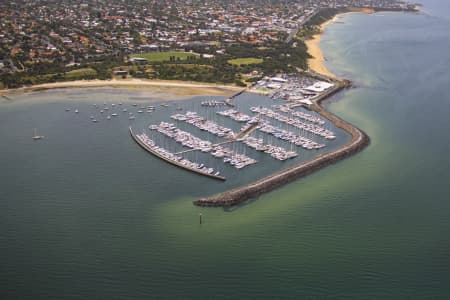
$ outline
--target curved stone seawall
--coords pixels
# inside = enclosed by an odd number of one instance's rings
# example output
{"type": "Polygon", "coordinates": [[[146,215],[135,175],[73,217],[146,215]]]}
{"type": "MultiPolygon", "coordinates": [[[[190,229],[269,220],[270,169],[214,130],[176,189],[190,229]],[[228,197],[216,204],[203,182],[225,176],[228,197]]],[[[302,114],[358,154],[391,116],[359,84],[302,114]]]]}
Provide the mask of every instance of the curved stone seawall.
{"type": "Polygon", "coordinates": [[[239,204],[264,193],[269,192],[296,179],[307,175],[326,166],[350,156],[362,150],[370,143],[370,139],[363,131],[333,114],[327,111],[321,106],[321,102],[330,95],[335,93],[344,87],[348,86],[348,82],[344,82],[316,100],[316,105],[312,108],[318,113],[332,122],[338,127],[348,132],[351,136],[351,140],[340,148],[330,153],[324,154],[295,166],[285,169],[249,184],[215,195],[193,201],[196,206],[206,206],[227,207],[239,204]]]}

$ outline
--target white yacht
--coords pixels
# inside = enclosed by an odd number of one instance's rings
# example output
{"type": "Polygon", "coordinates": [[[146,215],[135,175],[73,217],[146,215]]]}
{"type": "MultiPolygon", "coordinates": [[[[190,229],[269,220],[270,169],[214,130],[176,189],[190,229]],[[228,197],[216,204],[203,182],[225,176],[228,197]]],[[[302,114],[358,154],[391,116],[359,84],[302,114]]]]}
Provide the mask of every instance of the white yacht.
{"type": "Polygon", "coordinates": [[[37,134],[37,130],[38,129],[34,128],[34,134],[32,138],[34,139],[32,140],[38,140],[43,138],[45,137],[37,134]]]}

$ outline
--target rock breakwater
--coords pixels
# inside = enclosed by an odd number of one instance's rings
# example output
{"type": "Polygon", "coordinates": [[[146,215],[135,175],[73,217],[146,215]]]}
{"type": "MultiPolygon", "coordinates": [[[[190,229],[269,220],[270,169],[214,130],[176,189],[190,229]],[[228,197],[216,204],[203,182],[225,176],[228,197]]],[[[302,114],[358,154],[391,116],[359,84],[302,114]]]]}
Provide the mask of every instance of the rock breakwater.
{"type": "Polygon", "coordinates": [[[337,150],[326,154],[320,155],[315,158],[297,165],[290,167],[246,185],[215,195],[193,201],[196,206],[226,207],[233,206],[245,202],[262,194],[273,190],[297,179],[310,174],[320,169],[357,153],[363,149],[370,143],[370,139],[365,132],[326,110],[321,105],[323,100],[341,89],[350,85],[348,81],[344,81],[337,84],[335,88],[315,100],[315,104],[312,109],[332,122],[338,127],[342,129],[351,135],[350,141],[337,150]]]}

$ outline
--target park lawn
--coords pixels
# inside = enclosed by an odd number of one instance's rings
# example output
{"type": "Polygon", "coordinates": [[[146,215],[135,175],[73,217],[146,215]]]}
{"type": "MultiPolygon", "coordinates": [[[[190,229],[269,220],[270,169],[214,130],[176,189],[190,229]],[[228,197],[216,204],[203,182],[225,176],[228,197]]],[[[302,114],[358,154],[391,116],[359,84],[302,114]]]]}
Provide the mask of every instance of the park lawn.
{"type": "Polygon", "coordinates": [[[148,60],[150,61],[148,62],[157,62],[170,61],[170,56],[174,56],[180,59],[181,60],[185,60],[190,56],[197,56],[199,55],[195,53],[185,52],[148,52],[150,53],[134,54],[130,56],[135,57],[144,58],[148,60]]]}
{"type": "Polygon", "coordinates": [[[82,69],[71,70],[73,71],[66,72],[65,77],[66,75],[66,79],[71,80],[82,79],[86,77],[87,76],[95,76],[97,75],[97,71],[91,68],[80,68],[82,69]]]}
{"type": "Polygon", "coordinates": [[[61,73],[53,73],[40,75],[30,76],[26,76],[23,78],[25,82],[29,82],[31,84],[40,84],[49,82],[64,81],[68,81],[88,79],[94,79],[97,74],[97,71],[91,68],[80,68],[82,69],[77,69],[66,72],[65,74],[61,73]]]}
{"type": "Polygon", "coordinates": [[[234,65],[246,65],[255,64],[259,64],[263,62],[263,59],[257,58],[236,58],[238,59],[234,59],[228,60],[228,63],[234,65]]]}

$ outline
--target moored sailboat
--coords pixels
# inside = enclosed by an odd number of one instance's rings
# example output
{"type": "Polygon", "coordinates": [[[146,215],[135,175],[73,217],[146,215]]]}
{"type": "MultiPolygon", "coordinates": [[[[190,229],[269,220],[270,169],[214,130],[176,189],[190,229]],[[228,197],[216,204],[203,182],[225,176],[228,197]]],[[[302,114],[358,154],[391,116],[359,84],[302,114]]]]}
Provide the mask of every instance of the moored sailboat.
{"type": "Polygon", "coordinates": [[[37,134],[37,130],[38,129],[34,128],[34,135],[32,136],[33,140],[38,140],[43,138],[45,137],[37,134]]]}

